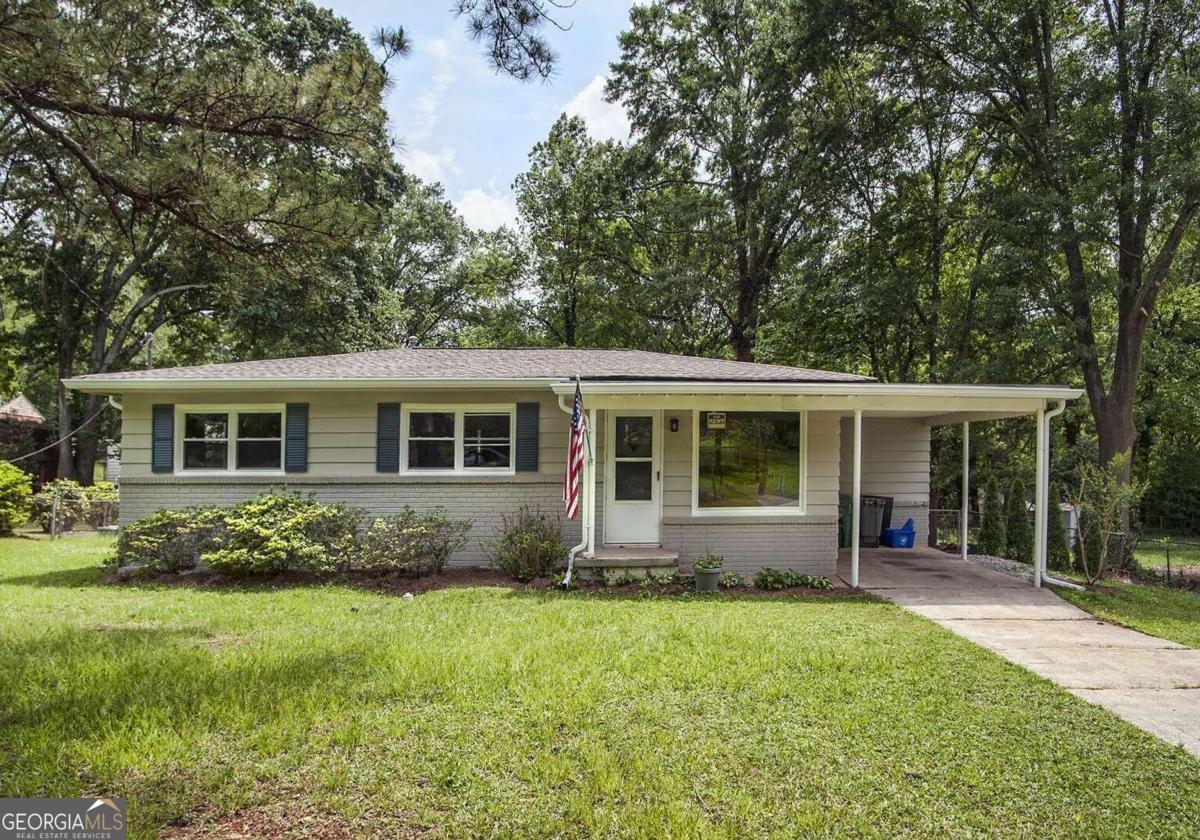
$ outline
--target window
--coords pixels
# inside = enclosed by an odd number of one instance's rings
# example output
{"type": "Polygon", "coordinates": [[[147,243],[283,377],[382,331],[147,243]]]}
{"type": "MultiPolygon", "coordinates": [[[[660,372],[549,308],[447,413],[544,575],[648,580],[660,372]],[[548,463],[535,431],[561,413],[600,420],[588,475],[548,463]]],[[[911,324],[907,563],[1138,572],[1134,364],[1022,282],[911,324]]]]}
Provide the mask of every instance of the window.
{"type": "Polygon", "coordinates": [[[226,470],[228,461],[228,413],[186,413],[184,425],[183,464],[184,469],[205,469],[226,470]]]}
{"type": "Polygon", "coordinates": [[[792,412],[714,412],[698,411],[697,423],[695,508],[709,512],[799,513],[801,509],[803,466],[803,415],[792,412]]]}
{"type": "Polygon", "coordinates": [[[455,414],[451,412],[429,412],[424,411],[409,413],[409,426],[408,463],[410,469],[440,469],[453,470],[455,466],[455,414]]]}
{"type": "Polygon", "coordinates": [[[508,468],[510,464],[511,440],[511,419],[509,414],[473,413],[465,413],[463,421],[463,468],[508,468]]]}
{"type": "Polygon", "coordinates": [[[408,409],[404,427],[407,437],[405,449],[407,456],[406,469],[420,471],[504,471],[512,469],[512,452],[513,406],[487,407],[472,406],[468,408],[418,407],[408,409]]]}
{"type": "Polygon", "coordinates": [[[180,463],[181,469],[189,471],[279,471],[282,466],[283,436],[283,410],[266,410],[254,408],[245,410],[218,410],[184,411],[182,419],[182,441],[180,463]]]}

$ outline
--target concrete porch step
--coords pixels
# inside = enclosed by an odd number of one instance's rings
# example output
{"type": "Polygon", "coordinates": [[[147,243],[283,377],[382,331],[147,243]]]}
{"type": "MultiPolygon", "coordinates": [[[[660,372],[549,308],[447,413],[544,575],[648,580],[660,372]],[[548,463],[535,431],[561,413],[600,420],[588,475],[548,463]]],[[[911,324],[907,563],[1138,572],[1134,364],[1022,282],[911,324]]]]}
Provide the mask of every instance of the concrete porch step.
{"type": "Polygon", "coordinates": [[[584,552],[576,559],[576,566],[583,568],[613,568],[666,569],[678,567],[679,552],[658,547],[597,547],[594,552],[584,552]]]}

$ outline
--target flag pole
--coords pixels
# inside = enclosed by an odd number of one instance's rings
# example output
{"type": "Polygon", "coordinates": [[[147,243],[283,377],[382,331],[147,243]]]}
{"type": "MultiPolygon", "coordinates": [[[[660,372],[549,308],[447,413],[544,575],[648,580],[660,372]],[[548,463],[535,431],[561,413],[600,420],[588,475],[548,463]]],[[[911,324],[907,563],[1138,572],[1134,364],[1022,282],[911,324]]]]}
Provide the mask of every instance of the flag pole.
{"type": "MultiPolygon", "coordinates": [[[[581,517],[581,543],[571,548],[568,554],[567,569],[562,582],[562,589],[569,589],[573,577],[574,563],[576,556],[581,552],[586,549],[589,543],[590,509],[586,499],[591,490],[591,471],[595,465],[591,450],[591,432],[590,425],[586,420],[586,414],[581,407],[581,422],[583,426],[585,450],[584,470],[580,480],[583,485],[581,503],[582,510],[581,517]]],[[[578,372],[575,379],[578,388],[581,394],[581,378],[578,372]]],[[[569,466],[570,453],[568,453],[568,470],[569,466]]]]}

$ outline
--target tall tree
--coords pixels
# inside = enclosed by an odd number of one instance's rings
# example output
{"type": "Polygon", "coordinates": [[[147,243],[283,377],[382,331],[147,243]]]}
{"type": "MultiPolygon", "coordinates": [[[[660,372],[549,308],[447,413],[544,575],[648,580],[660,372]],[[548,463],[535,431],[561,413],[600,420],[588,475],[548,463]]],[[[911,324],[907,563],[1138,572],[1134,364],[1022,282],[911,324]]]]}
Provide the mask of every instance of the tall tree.
{"type": "Polygon", "coordinates": [[[705,0],[684,4],[661,1],[632,9],[630,29],[620,36],[622,58],[613,65],[608,94],[626,106],[635,132],[645,145],[668,157],[683,155],[691,165],[689,180],[715,197],[720,212],[695,218],[693,226],[723,265],[727,290],[718,302],[727,324],[730,344],[737,359],[751,360],[764,301],[768,298],[790,251],[805,239],[824,210],[830,180],[823,175],[821,154],[826,130],[821,114],[821,76],[829,62],[829,41],[817,8],[798,4],[786,14],[780,4],[747,0],[705,0]]]}
{"type": "Polygon", "coordinates": [[[1132,449],[1136,439],[1134,408],[1145,340],[1161,291],[1171,278],[1180,247],[1200,207],[1200,120],[1195,119],[1200,97],[1200,6],[1181,0],[1132,3],[1125,0],[1054,0],[1033,4],[1010,0],[982,5],[961,0],[894,6],[892,22],[905,48],[941,69],[948,83],[972,98],[971,110],[980,128],[988,133],[1009,174],[1003,177],[1015,197],[1003,209],[1024,225],[1027,237],[1044,230],[1046,243],[1058,251],[1058,269],[1035,279],[1039,300],[1071,328],[1078,368],[1096,421],[1100,464],[1132,449]]]}
{"type": "MultiPolygon", "coordinates": [[[[335,243],[351,240],[372,225],[379,167],[388,155],[380,97],[385,78],[378,61],[343,20],[302,0],[281,3],[97,2],[84,8],[42,0],[15,7],[0,25],[0,160],[6,176],[0,195],[8,249],[26,265],[16,282],[17,297],[33,319],[27,351],[55,357],[55,378],[116,369],[128,363],[147,334],[212,306],[214,280],[236,281],[244,272],[209,270],[217,257],[255,277],[268,264],[283,282],[295,282],[297,269],[335,243]]],[[[62,433],[87,420],[77,444],[62,442],[59,474],[90,480],[96,437],[92,429],[102,403],[92,395],[77,406],[59,384],[57,421],[62,433]]]]}

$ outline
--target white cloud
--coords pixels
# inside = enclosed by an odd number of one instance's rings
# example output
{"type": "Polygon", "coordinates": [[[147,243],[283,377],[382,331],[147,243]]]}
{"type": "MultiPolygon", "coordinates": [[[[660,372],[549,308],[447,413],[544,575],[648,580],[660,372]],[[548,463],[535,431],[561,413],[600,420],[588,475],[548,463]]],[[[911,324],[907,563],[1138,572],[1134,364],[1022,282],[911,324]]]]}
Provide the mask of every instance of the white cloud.
{"type": "Polygon", "coordinates": [[[583,118],[592,137],[598,140],[628,140],[630,133],[630,124],[624,109],[619,104],[606,102],[603,97],[606,80],[605,76],[596,76],[566,104],[563,110],[569,115],[577,115],[583,118]]]}
{"type": "Polygon", "coordinates": [[[454,149],[449,147],[443,147],[435,152],[419,148],[405,147],[400,152],[398,156],[400,161],[407,171],[424,181],[437,182],[445,182],[448,175],[459,172],[459,168],[454,163],[456,153],[454,149]]]}
{"type": "Polygon", "coordinates": [[[419,142],[429,137],[437,124],[442,104],[447,92],[458,76],[456,65],[458,60],[446,39],[439,38],[429,41],[423,63],[427,69],[429,80],[424,91],[415,101],[415,112],[406,132],[409,140],[419,142]]]}
{"type": "Polygon", "coordinates": [[[505,225],[514,226],[517,216],[517,208],[511,195],[503,194],[483,188],[473,188],[466,191],[456,203],[457,209],[469,226],[476,229],[495,230],[505,225]]]}

